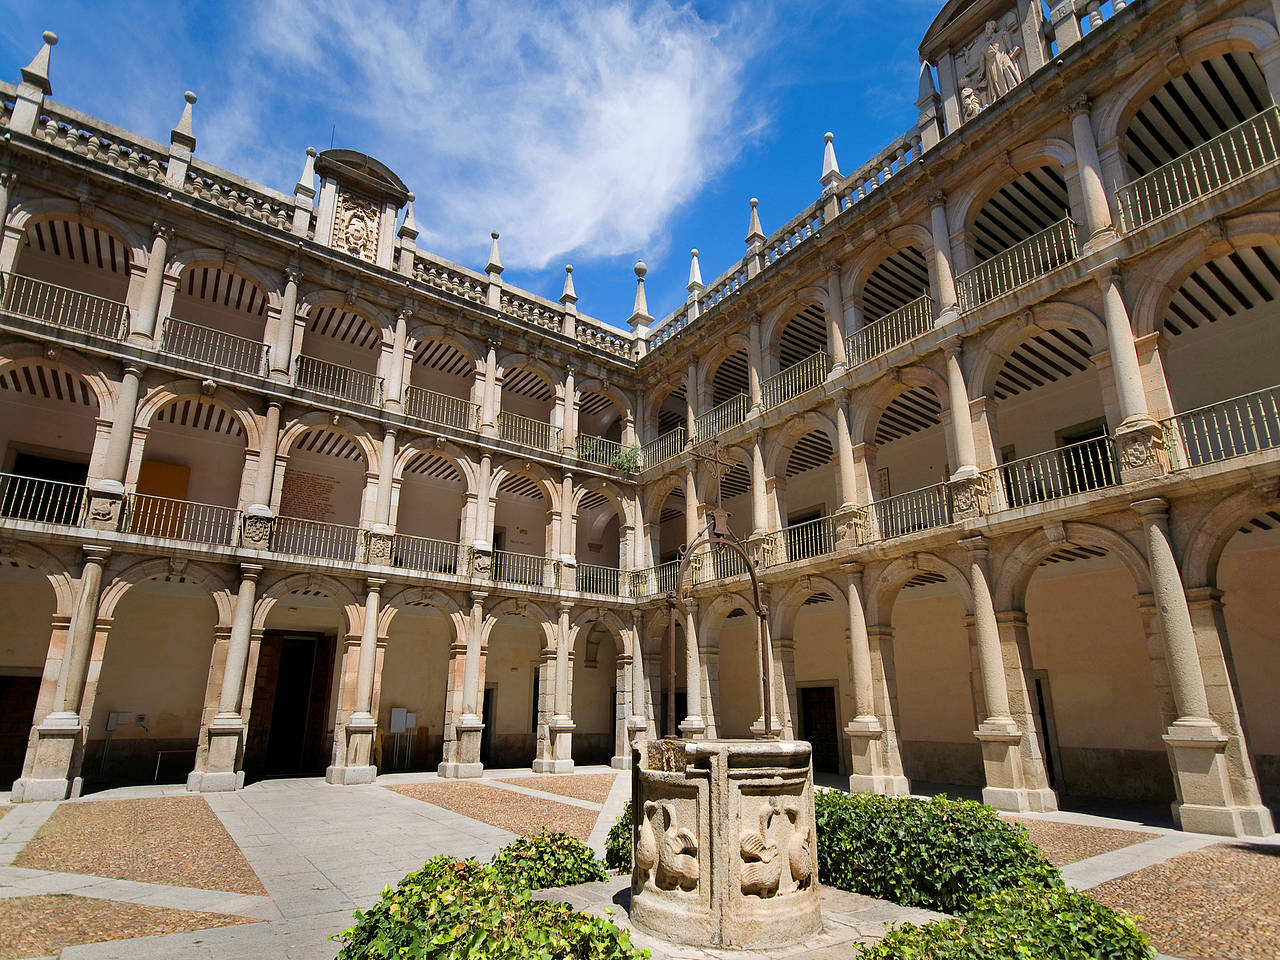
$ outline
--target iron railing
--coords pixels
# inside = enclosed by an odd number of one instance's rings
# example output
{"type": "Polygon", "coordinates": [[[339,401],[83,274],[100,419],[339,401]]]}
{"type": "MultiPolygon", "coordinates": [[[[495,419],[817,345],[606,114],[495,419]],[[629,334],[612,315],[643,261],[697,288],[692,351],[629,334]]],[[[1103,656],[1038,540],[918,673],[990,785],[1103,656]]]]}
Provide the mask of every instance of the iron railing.
{"type": "Polygon", "coordinates": [[[761,385],[763,407],[767,409],[777,406],[823,383],[830,370],[831,361],[829,355],[824,351],[820,350],[782,371],[766,379],[761,385]]]}
{"type": "Polygon", "coordinates": [[[418,571],[442,574],[465,576],[469,573],[469,549],[455,542],[397,533],[392,539],[390,566],[418,571]]]}
{"type": "Polygon", "coordinates": [[[846,339],[848,362],[851,366],[867,362],[882,354],[923,335],[933,328],[935,320],[935,304],[931,297],[925,295],[914,300],[886,315],[867,324],[846,339]]]}
{"type": "Polygon", "coordinates": [[[554,588],[558,586],[558,561],[541,556],[531,555],[502,550],[493,550],[491,580],[501,582],[554,588]]]}
{"type": "Polygon", "coordinates": [[[1131,232],[1275,162],[1280,155],[1280,108],[1272,106],[1245,121],[1117,190],[1116,197],[1121,229],[1131,232]]]}
{"type": "Polygon", "coordinates": [[[618,568],[589,564],[578,563],[576,567],[575,580],[576,589],[580,592],[609,596],[619,596],[623,573],[618,568]]]}
{"type": "Polygon", "coordinates": [[[949,489],[946,484],[936,484],[875,501],[870,505],[880,539],[889,539],[910,533],[949,524],[952,518],[951,501],[949,489]]]}
{"type": "Polygon", "coordinates": [[[362,559],[363,531],[357,527],[299,518],[280,516],[274,520],[270,548],[275,552],[353,563],[362,559]]]}
{"type": "Polygon", "coordinates": [[[504,440],[535,449],[557,452],[561,449],[561,429],[546,422],[536,420],[506,411],[500,411],[497,424],[499,437],[504,440]]]}
{"type": "Polygon", "coordinates": [[[1068,445],[1009,462],[983,475],[994,483],[998,477],[998,489],[1004,490],[1004,507],[1015,508],[1060,498],[1081,492],[1111,486],[1119,483],[1119,470],[1113,438],[1104,436],[1068,445]]]}
{"type": "Polygon", "coordinates": [[[579,435],[575,441],[578,458],[586,462],[626,472],[637,469],[641,462],[641,451],[639,447],[625,446],[617,441],[609,440],[599,436],[579,435]]]}
{"type": "Polygon", "coordinates": [[[699,442],[707,440],[745,420],[749,407],[749,399],[746,394],[738,394],[698,417],[695,422],[695,439],[699,442]]]}
{"type": "Polygon", "coordinates": [[[118,340],[122,340],[128,330],[129,308],[123,303],[20,275],[10,274],[4,277],[3,306],[5,311],[22,317],[118,340]]]}
{"type": "Polygon", "coordinates": [[[404,412],[407,417],[431,423],[453,427],[474,432],[479,427],[479,405],[473,402],[410,385],[405,389],[404,404],[404,412]]]}
{"type": "Polygon", "coordinates": [[[958,277],[956,281],[961,310],[970,310],[1034,280],[1075,259],[1078,253],[1075,224],[1067,217],[1037,234],[1007,249],[958,277]]]}
{"type": "Polygon", "coordinates": [[[782,542],[785,546],[785,561],[792,562],[835,553],[835,527],[831,517],[821,517],[788,526],[780,531],[782,542]]]}
{"type": "Polygon", "coordinates": [[[635,599],[644,599],[665,595],[676,588],[676,578],[679,567],[679,561],[669,561],[659,565],[631,572],[629,576],[631,597],[635,599]]]}
{"type": "Polygon", "coordinates": [[[83,523],[87,497],[87,486],[0,472],[0,518],[79,527],[83,523]]]}
{"type": "Polygon", "coordinates": [[[1181,413],[1162,422],[1173,469],[1184,469],[1204,463],[1221,461],[1245,454],[1280,446],[1280,387],[1272,387],[1181,413]]]}
{"type": "Polygon", "coordinates": [[[344,399],[369,406],[381,407],[383,398],[383,378],[343,365],[307,356],[299,356],[296,361],[295,383],[298,387],[328,396],[344,399]]]}
{"type": "Polygon", "coordinates": [[[239,524],[239,510],[232,507],[173,499],[145,494],[134,493],[127,496],[120,531],[140,536],[170,539],[224,546],[229,546],[234,543],[239,524]]]}
{"type": "Polygon", "coordinates": [[[641,449],[641,467],[646,468],[654,466],[683,453],[687,443],[687,434],[684,427],[678,427],[643,445],[641,449]]]}
{"type": "Polygon", "coordinates": [[[258,376],[266,375],[270,347],[260,341],[242,337],[199,325],[174,317],[165,320],[162,336],[161,350],[168,354],[223,369],[227,369],[258,376]]]}

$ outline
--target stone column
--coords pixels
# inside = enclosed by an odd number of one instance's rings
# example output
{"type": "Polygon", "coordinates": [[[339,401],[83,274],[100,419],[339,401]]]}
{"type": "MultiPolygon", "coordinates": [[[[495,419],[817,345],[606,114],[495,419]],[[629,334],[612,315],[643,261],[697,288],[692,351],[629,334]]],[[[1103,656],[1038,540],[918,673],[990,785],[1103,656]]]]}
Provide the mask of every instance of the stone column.
{"type": "Polygon", "coordinates": [[[748,348],[749,362],[748,366],[749,386],[748,393],[751,413],[759,413],[763,408],[762,387],[762,374],[764,361],[762,340],[761,317],[757,314],[753,314],[748,330],[748,348]]]}
{"type": "Polygon", "coordinates": [[[377,722],[371,712],[377,651],[380,592],[386,581],[378,578],[368,578],[365,607],[359,648],[354,709],[345,722],[341,740],[346,740],[343,755],[337,756],[339,744],[335,744],[335,762],[326,772],[326,782],[339,784],[373,783],[378,769],[372,764],[372,751],[377,722]]]}
{"type": "Polygon", "coordinates": [[[245,563],[241,567],[241,575],[220,689],[218,712],[208,725],[209,747],[204,773],[192,778],[191,788],[203,792],[218,792],[235,790],[243,787],[244,773],[242,767],[244,746],[247,730],[242,714],[242,700],[250,651],[257,582],[263,570],[262,565],[245,563]]]}
{"type": "Polygon", "coordinates": [[[548,731],[551,743],[551,757],[547,761],[535,760],[533,766],[534,772],[569,773],[573,771],[572,748],[572,732],[575,727],[571,714],[571,694],[573,678],[573,663],[570,619],[571,603],[561,602],[556,630],[553,714],[548,724],[548,731]]]}
{"type": "Polygon", "coordinates": [[[1229,738],[1210,713],[1208,695],[1197,642],[1168,524],[1168,502],[1160,497],[1133,502],[1132,506],[1141,518],[1155,601],[1155,609],[1165,647],[1165,656],[1177,716],[1164,736],[1178,790],[1178,800],[1174,806],[1174,818],[1184,830],[1230,836],[1254,835],[1265,826],[1261,813],[1266,809],[1241,803],[1235,796],[1226,754],[1229,738]]]}
{"type": "MultiPolygon", "coordinates": [[[[562,565],[571,568],[576,567],[576,545],[573,519],[574,515],[574,494],[572,473],[566,470],[561,479],[560,529],[560,541],[557,547],[562,565]]],[[[568,582],[573,583],[573,569],[568,572],[568,582]]]]}
{"type": "Polygon", "coordinates": [[[862,563],[845,563],[848,604],[849,631],[848,636],[855,716],[844,728],[850,740],[851,758],[849,791],[891,795],[907,794],[910,790],[905,778],[892,772],[885,744],[886,731],[876,711],[874,691],[876,685],[869,634],[866,622],[862,563]]]}
{"type": "Polygon", "coordinates": [[[692,441],[695,436],[698,411],[698,381],[696,364],[692,359],[687,368],[685,379],[686,407],[686,433],[688,440],[692,441]]]}
{"type": "Polygon", "coordinates": [[[1114,237],[1110,209],[1102,175],[1102,171],[1096,141],[1091,123],[1090,102],[1088,97],[1081,96],[1072,101],[1064,110],[1070,116],[1077,164],[1077,170],[1082,192],[1082,217],[1086,244],[1095,244],[1100,241],[1114,237]]]}
{"type": "Polygon", "coordinates": [[[1001,810],[1026,811],[1040,808],[1030,795],[1023,773],[1023,759],[1020,747],[1024,735],[1011,716],[1005,667],[990,586],[989,547],[985,538],[978,536],[961,540],[969,555],[969,574],[973,597],[973,623],[986,716],[974,734],[981,744],[986,781],[983,791],[983,801],[1001,810]]]}
{"type": "Polygon", "coordinates": [[[576,398],[576,389],[574,369],[570,364],[566,369],[564,384],[563,410],[561,427],[562,431],[562,451],[569,456],[576,456],[576,439],[578,431],[578,406],[576,398]]]}
{"type": "Polygon", "coordinates": [[[292,265],[285,269],[285,284],[282,299],[282,304],[273,341],[270,345],[270,358],[269,362],[271,379],[281,382],[289,382],[291,378],[291,364],[297,305],[298,285],[302,277],[301,270],[292,265]]]}
{"type": "Polygon", "coordinates": [[[766,491],[766,479],[763,458],[763,430],[753,434],[750,451],[751,459],[751,496],[752,518],[752,537],[758,537],[767,532],[769,524],[766,491]]]}
{"type": "Polygon", "coordinates": [[[999,633],[1011,716],[1023,735],[1019,750],[1028,800],[1034,810],[1042,812],[1057,810],[1057,798],[1049,779],[1040,738],[1038,702],[1035,692],[1026,614],[1021,611],[1003,611],[996,614],[997,628],[999,633]]]}
{"type": "Polygon", "coordinates": [[[978,469],[975,439],[967,390],[961,366],[961,344],[952,341],[946,348],[946,367],[951,426],[957,465],[950,479],[954,518],[967,519],[980,515],[980,473],[978,469]]]}
{"type": "Polygon", "coordinates": [[[831,260],[823,263],[827,276],[827,285],[830,308],[827,312],[827,332],[832,366],[828,378],[834,378],[843,374],[847,368],[848,362],[845,339],[843,333],[843,296],[839,261],[831,260]]]}
{"type": "MultiPolygon", "coordinates": [[[[701,691],[701,670],[697,626],[697,602],[689,599],[686,603],[685,630],[686,652],[685,667],[687,716],[678,726],[682,734],[686,739],[698,739],[704,737],[706,730],[706,723],[702,714],[701,691]]],[[[672,690],[667,694],[674,698],[676,690],[672,690]]],[[[676,655],[673,649],[672,656],[676,655]]]]}
{"type": "Polygon", "coordinates": [[[480,740],[484,725],[481,716],[482,657],[484,618],[483,603],[488,593],[473,590],[471,611],[465,626],[465,649],[462,676],[461,711],[453,720],[452,756],[447,752],[438,770],[439,776],[449,778],[479,777],[483,771],[480,755],[480,740]]]}
{"type": "Polygon", "coordinates": [[[248,548],[265,549],[269,548],[274,512],[272,506],[277,452],[282,404],[278,400],[268,400],[256,473],[254,479],[251,502],[245,511],[242,520],[242,544],[248,548]]]}
{"type": "Polygon", "coordinates": [[[497,423],[500,403],[496,356],[497,341],[491,339],[486,342],[486,350],[483,362],[483,379],[480,406],[480,434],[490,437],[497,435],[497,423]]]}
{"type": "Polygon", "coordinates": [[[66,645],[51,710],[35,729],[31,749],[35,755],[29,758],[23,778],[14,784],[13,799],[17,801],[60,800],[79,795],[83,779],[78,775],[87,731],[87,718],[80,715],[91,654],[98,629],[98,610],[104,567],[111,553],[109,548],[83,546],[84,564],[77,588],[66,645]]]}
{"type": "Polygon", "coordinates": [[[938,327],[958,316],[957,301],[949,228],[947,218],[945,193],[939,192],[930,197],[933,256],[936,287],[934,292],[939,312],[937,323],[938,327]]]}
{"type": "Polygon", "coordinates": [[[691,462],[686,468],[684,480],[685,490],[685,535],[686,547],[691,547],[700,533],[699,514],[699,502],[695,470],[691,462]]]}
{"type": "MultiPolygon", "coordinates": [[[[634,744],[648,736],[648,711],[646,705],[646,666],[642,646],[642,619],[639,611],[633,611],[631,625],[631,647],[632,651],[631,666],[632,671],[631,690],[631,709],[627,724],[630,744],[634,744]]],[[[628,751],[628,768],[630,763],[630,751],[628,751]]]]}
{"type": "Polygon", "coordinates": [[[1098,275],[1118,407],[1122,419],[1115,432],[1122,476],[1125,481],[1148,479],[1161,475],[1164,471],[1163,461],[1164,447],[1162,430],[1149,414],[1141,369],[1129,317],[1122,294],[1118,265],[1113,264],[1098,275]]]}
{"type": "Polygon", "coordinates": [[[126,360],[118,393],[114,417],[104,459],[101,479],[91,484],[89,516],[88,525],[100,529],[115,529],[119,522],[124,489],[124,480],[127,473],[132,446],[141,378],[145,368],[126,360]]]}
{"type": "Polygon", "coordinates": [[[367,561],[372,564],[385,564],[391,562],[391,548],[394,531],[390,524],[390,516],[396,447],[396,433],[394,429],[386,429],[380,450],[377,485],[375,499],[373,524],[367,536],[367,561]]]}
{"type": "Polygon", "coordinates": [[[847,393],[843,393],[832,399],[832,415],[836,430],[836,449],[838,469],[837,477],[840,502],[837,513],[842,514],[853,510],[857,504],[856,471],[850,427],[849,398],[847,393]]]}
{"type": "Polygon", "coordinates": [[[142,346],[151,346],[154,342],[165,269],[167,265],[167,247],[173,236],[173,227],[169,224],[158,221],[153,223],[153,240],[142,285],[140,300],[136,313],[132,313],[128,340],[142,346]]]}
{"type": "MultiPolygon", "coordinates": [[[[782,681],[777,665],[777,659],[771,625],[767,616],[763,625],[763,645],[758,635],[752,645],[755,674],[760,680],[754,684],[759,713],[750,728],[751,735],[758,739],[780,736],[783,728],[782,719],[786,712],[778,691],[782,681]],[[770,682],[767,695],[771,715],[769,729],[766,730],[764,718],[765,690],[763,680],[765,662],[770,666],[770,682]]],[[[762,602],[768,605],[767,587],[762,587],[762,602]]],[[[761,629],[758,622],[757,630],[761,629]]]]}
{"type": "Polygon", "coordinates": [[[404,377],[405,359],[408,323],[413,311],[412,304],[406,304],[398,312],[394,330],[390,361],[384,380],[384,406],[396,413],[403,409],[404,377]]]}

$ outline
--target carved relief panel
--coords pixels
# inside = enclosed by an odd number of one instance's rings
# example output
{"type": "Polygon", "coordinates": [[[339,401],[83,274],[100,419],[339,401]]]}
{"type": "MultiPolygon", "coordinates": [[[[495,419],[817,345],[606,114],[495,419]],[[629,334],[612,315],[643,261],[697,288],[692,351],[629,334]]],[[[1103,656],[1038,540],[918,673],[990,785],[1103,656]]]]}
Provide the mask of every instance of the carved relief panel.
{"type": "Polygon", "coordinates": [[[1001,17],[987,22],[982,33],[965,47],[956,57],[956,72],[959,82],[960,108],[962,120],[967,122],[1023,81],[1029,73],[1027,55],[1021,43],[1021,24],[1016,10],[1011,10],[1001,17]]]}
{"type": "Polygon", "coordinates": [[[376,261],[379,240],[381,212],[377,204],[372,200],[345,189],[338,193],[333,239],[333,245],[337,248],[371,262],[376,261]]]}

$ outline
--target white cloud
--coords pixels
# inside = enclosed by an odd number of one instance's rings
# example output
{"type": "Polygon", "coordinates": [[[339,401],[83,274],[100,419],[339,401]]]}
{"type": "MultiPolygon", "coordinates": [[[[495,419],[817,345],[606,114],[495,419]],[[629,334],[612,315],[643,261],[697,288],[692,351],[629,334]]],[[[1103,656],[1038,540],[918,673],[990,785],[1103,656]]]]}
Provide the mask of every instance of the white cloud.
{"type": "MultiPolygon", "coordinates": [[[[764,122],[765,105],[747,95],[744,71],[766,30],[758,10],[713,22],[667,0],[549,3],[442,0],[395,7],[383,0],[340,0],[322,9],[304,0],[268,0],[251,32],[258,46],[240,70],[242,89],[203,122],[219,154],[265,173],[281,162],[252,153],[253,129],[271,145],[270,114],[309,113],[311,137],[338,125],[337,144],[372,153],[393,168],[419,196],[415,208],[423,246],[477,252],[492,228],[501,229],[504,261],[536,270],[574,254],[608,256],[652,249],[673,213],[731,161],[744,137],[764,122]],[[285,103],[262,103],[265,87],[278,85],[289,98],[285,103]]],[[[301,162],[301,145],[289,144],[289,156],[301,162]]],[[[283,131],[299,122],[284,118],[283,131]]]]}

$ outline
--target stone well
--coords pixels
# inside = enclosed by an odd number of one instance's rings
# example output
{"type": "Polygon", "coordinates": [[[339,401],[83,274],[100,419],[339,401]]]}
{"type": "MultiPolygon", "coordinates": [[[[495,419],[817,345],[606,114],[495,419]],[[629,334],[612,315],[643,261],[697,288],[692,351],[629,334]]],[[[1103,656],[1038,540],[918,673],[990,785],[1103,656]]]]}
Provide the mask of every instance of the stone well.
{"type": "Polygon", "coordinates": [[[821,929],[810,744],[803,742],[756,740],[667,740],[647,740],[635,746],[633,761],[633,873],[629,918],[634,925],[659,938],[692,946],[762,948],[782,946],[804,940],[821,929]]]}

